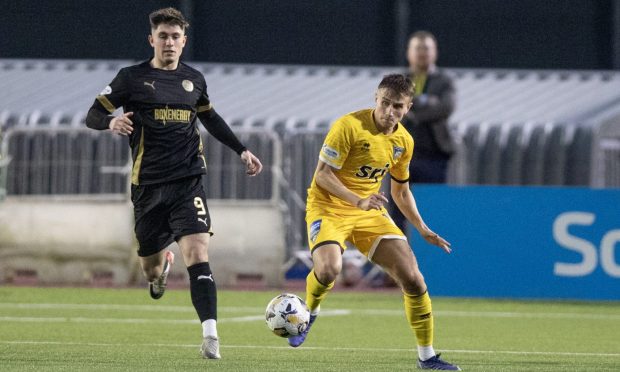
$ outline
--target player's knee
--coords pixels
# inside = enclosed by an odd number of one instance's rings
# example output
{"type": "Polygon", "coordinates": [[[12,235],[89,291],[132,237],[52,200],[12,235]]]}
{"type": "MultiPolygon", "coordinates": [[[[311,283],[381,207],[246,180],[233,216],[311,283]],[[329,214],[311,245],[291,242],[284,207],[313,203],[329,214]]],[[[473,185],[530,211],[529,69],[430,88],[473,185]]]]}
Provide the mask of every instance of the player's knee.
{"type": "Polygon", "coordinates": [[[424,293],[427,289],[427,287],[424,278],[420,272],[416,271],[417,272],[410,272],[406,274],[401,276],[399,279],[403,291],[408,294],[415,295],[419,295],[424,293]]]}
{"type": "Polygon", "coordinates": [[[209,261],[208,256],[207,249],[199,248],[195,248],[197,249],[189,250],[187,253],[187,257],[185,257],[186,262],[188,266],[203,262],[207,262],[209,261]]]}
{"type": "Polygon", "coordinates": [[[342,268],[341,263],[331,262],[314,268],[317,278],[322,284],[327,285],[335,281],[340,272],[342,268]]]}
{"type": "Polygon", "coordinates": [[[209,259],[208,254],[208,239],[204,236],[200,236],[199,234],[184,237],[179,241],[179,245],[183,255],[184,260],[187,266],[191,266],[198,263],[204,262],[208,262],[209,259]]]}

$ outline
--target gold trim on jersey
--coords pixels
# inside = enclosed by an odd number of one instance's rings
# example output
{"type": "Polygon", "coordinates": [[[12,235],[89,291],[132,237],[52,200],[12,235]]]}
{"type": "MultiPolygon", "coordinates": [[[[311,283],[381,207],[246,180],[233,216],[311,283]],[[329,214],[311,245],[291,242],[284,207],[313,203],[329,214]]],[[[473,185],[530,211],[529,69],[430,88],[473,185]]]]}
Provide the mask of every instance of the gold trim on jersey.
{"type": "Polygon", "coordinates": [[[213,106],[210,102],[208,105],[204,106],[199,106],[197,107],[197,111],[198,113],[208,111],[212,109],[213,107],[213,106]]]}
{"type": "Polygon", "coordinates": [[[200,131],[197,129],[196,131],[199,138],[199,157],[203,160],[204,166],[205,171],[207,167],[206,160],[206,159],[203,152],[204,147],[203,145],[202,138],[200,135],[200,131]]]}
{"type": "Polygon", "coordinates": [[[102,95],[98,95],[96,98],[104,107],[109,113],[113,113],[116,109],[116,107],[110,102],[106,96],[102,95]]]}
{"type": "Polygon", "coordinates": [[[139,185],[139,175],[143,156],[144,150],[144,128],[142,128],[141,131],[140,141],[138,149],[138,151],[132,170],[132,184],[137,185],[139,185]]]}

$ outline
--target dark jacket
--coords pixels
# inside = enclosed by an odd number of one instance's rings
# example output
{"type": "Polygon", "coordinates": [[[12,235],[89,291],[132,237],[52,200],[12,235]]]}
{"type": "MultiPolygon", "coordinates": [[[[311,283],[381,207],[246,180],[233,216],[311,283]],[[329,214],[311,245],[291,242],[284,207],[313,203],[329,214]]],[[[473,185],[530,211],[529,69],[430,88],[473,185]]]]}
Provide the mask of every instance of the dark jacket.
{"type": "Polygon", "coordinates": [[[435,70],[427,76],[422,95],[414,98],[412,108],[403,119],[403,124],[413,136],[415,142],[414,151],[414,159],[449,159],[455,150],[455,144],[448,125],[448,120],[455,108],[456,95],[452,79],[440,70],[435,70]]]}

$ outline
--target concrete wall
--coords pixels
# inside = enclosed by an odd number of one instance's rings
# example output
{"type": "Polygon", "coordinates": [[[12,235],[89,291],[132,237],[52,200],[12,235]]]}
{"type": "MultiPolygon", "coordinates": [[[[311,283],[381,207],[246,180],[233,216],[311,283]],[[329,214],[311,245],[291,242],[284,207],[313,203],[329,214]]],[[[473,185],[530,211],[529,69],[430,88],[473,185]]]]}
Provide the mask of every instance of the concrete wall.
{"type": "MultiPolygon", "coordinates": [[[[33,284],[103,284],[120,285],[144,283],[138,264],[133,229],[133,213],[131,205],[125,201],[93,200],[70,198],[9,198],[0,204],[0,282],[27,282],[33,284]]],[[[215,234],[211,239],[210,260],[219,285],[227,286],[234,285],[240,280],[248,279],[270,286],[278,286],[283,278],[282,267],[285,256],[283,227],[282,218],[278,209],[269,203],[255,204],[233,202],[210,202],[208,206],[212,217],[215,234]]],[[[183,264],[182,256],[178,254],[173,270],[174,276],[181,283],[187,283],[187,272],[183,264]]],[[[178,253],[178,247],[174,243],[170,248],[178,253]]]]}

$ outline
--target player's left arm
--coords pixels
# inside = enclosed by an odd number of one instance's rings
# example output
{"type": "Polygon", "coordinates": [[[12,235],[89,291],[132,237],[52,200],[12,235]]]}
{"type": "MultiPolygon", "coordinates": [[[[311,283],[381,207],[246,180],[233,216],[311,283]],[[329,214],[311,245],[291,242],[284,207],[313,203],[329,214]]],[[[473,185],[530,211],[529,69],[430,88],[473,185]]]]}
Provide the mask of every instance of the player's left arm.
{"type": "Polygon", "coordinates": [[[315,180],[317,185],[329,193],[336,196],[341,199],[360,209],[367,211],[373,209],[380,210],[383,205],[388,202],[387,198],[382,194],[373,194],[366,198],[362,198],[346,187],[335,174],[336,168],[333,167],[320,159],[315,172],[315,180]]]}
{"type": "Polygon", "coordinates": [[[241,160],[246,166],[246,173],[251,176],[254,176],[258,174],[262,171],[262,164],[259,159],[243,145],[228,125],[214,109],[210,108],[211,109],[198,113],[198,117],[203,125],[211,135],[212,135],[219,141],[240,155],[241,160]]]}
{"type": "Polygon", "coordinates": [[[401,182],[392,178],[391,183],[391,195],[394,201],[400,210],[407,219],[416,229],[423,238],[429,243],[437,246],[441,248],[447,253],[451,252],[451,244],[428,227],[423,220],[420,214],[414,197],[410,189],[408,181],[401,182]]]}

